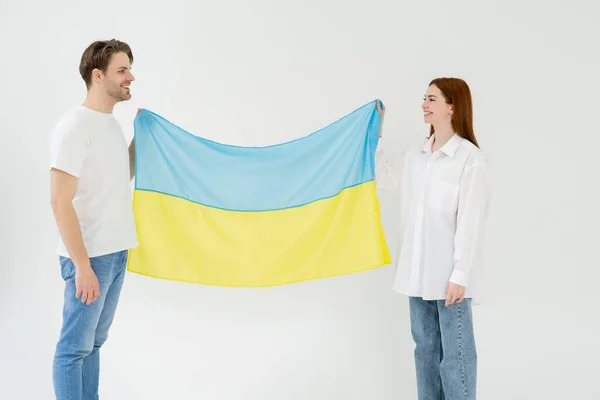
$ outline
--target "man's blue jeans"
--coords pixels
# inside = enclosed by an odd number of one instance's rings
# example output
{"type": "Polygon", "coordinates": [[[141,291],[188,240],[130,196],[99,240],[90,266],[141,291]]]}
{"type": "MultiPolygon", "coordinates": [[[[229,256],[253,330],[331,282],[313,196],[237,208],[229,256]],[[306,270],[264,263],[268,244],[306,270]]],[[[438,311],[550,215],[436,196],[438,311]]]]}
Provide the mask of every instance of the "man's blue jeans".
{"type": "Polygon", "coordinates": [[[57,345],[53,365],[53,381],[57,400],[98,400],[99,370],[99,350],[108,337],[108,332],[114,317],[126,270],[127,250],[102,256],[90,258],[91,266],[98,279],[100,288],[100,296],[96,301],[88,305],[82,303],[80,298],[76,299],[75,270],[73,262],[68,258],[60,257],[61,273],[65,282],[63,316],[62,330],[57,345]]]}
{"type": "Polygon", "coordinates": [[[417,378],[418,400],[475,400],[476,394],[477,356],[474,336],[471,306],[471,299],[465,299],[461,302],[445,307],[445,300],[438,300],[428,301],[415,297],[409,297],[412,336],[415,343],[415,363],[417,378]]]}

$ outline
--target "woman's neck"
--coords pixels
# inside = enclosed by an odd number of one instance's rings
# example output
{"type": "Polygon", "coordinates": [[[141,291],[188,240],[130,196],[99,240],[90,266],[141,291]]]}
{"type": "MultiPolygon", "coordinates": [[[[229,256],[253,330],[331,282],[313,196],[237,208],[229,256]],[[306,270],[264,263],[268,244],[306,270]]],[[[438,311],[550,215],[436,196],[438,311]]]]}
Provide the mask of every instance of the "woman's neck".
{"type": "Polygon", "coordinates": [[[455,133],[453,128],[451,124],[445,124],[441,127],[434,126],[434,141],[432,145],[432,152],[439,150],[444,145],[453,137],[455,133]]]}

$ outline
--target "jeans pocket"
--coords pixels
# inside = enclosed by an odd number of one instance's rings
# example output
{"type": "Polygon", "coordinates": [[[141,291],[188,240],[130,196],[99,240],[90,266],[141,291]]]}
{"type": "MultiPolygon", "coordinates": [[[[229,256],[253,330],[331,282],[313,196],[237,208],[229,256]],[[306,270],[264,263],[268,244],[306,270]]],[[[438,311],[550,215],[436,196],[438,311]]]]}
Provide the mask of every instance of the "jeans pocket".
{"type": "Polygon", "coordinates": [[[74,275],[75,270],[74,265],[71,259],[70,258],[62,257],[61,255],[60,259],[61,271],[61,275],[64,281],[72,278],[74,275]]]}

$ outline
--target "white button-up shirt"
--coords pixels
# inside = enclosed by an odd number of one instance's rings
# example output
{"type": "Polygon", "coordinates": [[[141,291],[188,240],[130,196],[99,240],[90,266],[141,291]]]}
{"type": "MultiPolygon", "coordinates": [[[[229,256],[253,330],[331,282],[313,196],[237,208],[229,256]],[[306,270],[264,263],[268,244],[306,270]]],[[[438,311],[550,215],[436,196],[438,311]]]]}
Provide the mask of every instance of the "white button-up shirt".
{"type": "Polygon", "coordinates": [[[486,159],[482,151],[466,139],[455,134],[443,147],[432,153],[433,135],[425,144],[414,147],[405,152],[403,158],[388,152],[382,140],[376,154],[376,181],[379,188],[399,193],[401,199],[400,224],[401,244],[394,287],[397,292],[410,296],[421,297],[426,300],[445,300],[449,281],[467,288],[465,297],[481,303],[483,237],[490,193],[490,184],[486,159]]]}

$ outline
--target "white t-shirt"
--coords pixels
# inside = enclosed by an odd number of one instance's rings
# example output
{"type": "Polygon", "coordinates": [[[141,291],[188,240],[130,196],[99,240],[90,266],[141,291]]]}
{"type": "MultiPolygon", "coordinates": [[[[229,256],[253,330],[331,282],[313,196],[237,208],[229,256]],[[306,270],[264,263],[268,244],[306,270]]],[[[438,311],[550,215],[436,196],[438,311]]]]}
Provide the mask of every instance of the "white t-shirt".
{"type": "MultiPolygon", "coordinates": [[[[130,179],[128,146],[119,123],[112,114],[95,111],[83,106],[78,106],[59,121],[52,133],[50,149],[50,167],[61,170],[78,178],[78,186],[73,205],[79,220],[84,243],[90,258],[133,248],[138,246],[136,230],[132,206],[132,192],[130,179]]],[[[57,253],[62,256],[70,257],[63,242],[60,238],[57,253]]]]}

